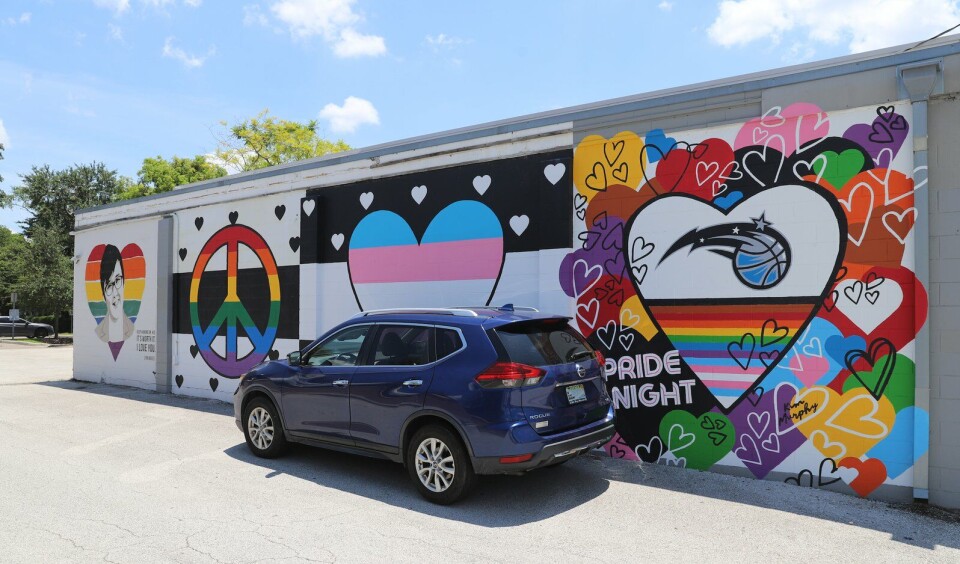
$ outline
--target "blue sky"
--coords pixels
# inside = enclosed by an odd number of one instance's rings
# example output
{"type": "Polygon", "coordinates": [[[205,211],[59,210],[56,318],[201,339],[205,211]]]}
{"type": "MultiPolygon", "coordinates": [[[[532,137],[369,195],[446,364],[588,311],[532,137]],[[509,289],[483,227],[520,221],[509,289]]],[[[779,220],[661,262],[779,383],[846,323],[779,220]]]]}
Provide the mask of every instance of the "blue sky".
{"type": "MultiPolygon", "coordinates": [[[[360,147],[489,121],[922,40],[960,22],[960,2],[952,0],[722,0],[489,1],[480,3],[422,0],[239,0],[5,0],[0,6],[0,142],[7,146],[0,164],[1,188],[9,191],[33,165],[63,166],[99,161],[127,176],[135,176],[144,157],[206,154],[215,150],[222,120],[238,122],[268,107],[274,116],[299,121],[319,119],[324,135],[360,147]]],[[[0,224],[16,229],[24,210],[0,210],[0,224]]]]}

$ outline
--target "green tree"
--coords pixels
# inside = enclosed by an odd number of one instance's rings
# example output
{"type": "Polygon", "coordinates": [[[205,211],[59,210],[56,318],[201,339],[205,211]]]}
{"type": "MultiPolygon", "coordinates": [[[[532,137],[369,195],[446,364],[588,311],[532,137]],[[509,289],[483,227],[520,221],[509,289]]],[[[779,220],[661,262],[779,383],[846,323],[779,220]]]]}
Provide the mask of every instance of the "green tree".
{"type": "Polygon", "coordinates": [[[230,167],[245,171],[254,170],[289,162],[317,157],[333,153],[352,149],[343,140],[331,141],[322,138],[318,133],[318,123],[314,120],[304,123],[279,119],[269,115],[269,110],[265,109],[255,117],[231,126],[225,121],[221,121],[221,125],[228,130],[228,134],[220,139],[216,157],[230,167]]]}
{"type": "MultiPolygon", "coordinates": [[[[5,149],[3,143],[0,143],[0,160],[3,160],[3,152],[5,149]]],[[[3,178],[4,177],[0,176],[0,182],[3,182],[3,178]]]]}
{"type": "Polygon", "coordinates": [[[171,191],[178,186],[200,181],[221,177],[227,174],[225,169],[209,162],[201,155],[190,158],[183,158],[175,156],[168,160],[159,156],[145,158],[142,166],[138,173],[138,182],[135,183],[129,179],[123,178],[123,186],[119,193],[115,196],[115,200],[124,200],[171,191]]]}
{"type": "Polygon", "coordinates": [[[22,273],[27,247],[27,242],[21,234],[13,232],[5,226],[0,226],[0,304],[4,311],[13,306],[10,302],[10,294],[19,290],[19,284],[22,273]]]}
{"type": "Polygon", "coordinates": [[[73,295],[73,260],[63,254],[63,249],[70,244],[69,237],[52,230],[39,229],[29,241],[21,268],[21,275],[18,283],[19,287],[20,300],[31,312],[54,315],[55,320],[54,325],[55,337],[59,337],[59,322],[62,312],[72,309],[73,295]]]}
{"type": "Polygon", "coordinates": [[[76,165],[56,171],[45,165],[41,167],[34,166],[29,174],[21,175],[22,184],[13,188],[11,194],[0,193],[0,202],[5,206],[16,204],[21,206],[31,214],[22,224],[24,236],[32,240],[41,232],[52,231],[57,235],[56,242],[62,246],[62,254],[69,258],[73,253],[73,242],[68,233],[74,228],[74,210],[110,203],[124,185],[121,177],[101,163],[94,162],[88,165],[76,165]]]}

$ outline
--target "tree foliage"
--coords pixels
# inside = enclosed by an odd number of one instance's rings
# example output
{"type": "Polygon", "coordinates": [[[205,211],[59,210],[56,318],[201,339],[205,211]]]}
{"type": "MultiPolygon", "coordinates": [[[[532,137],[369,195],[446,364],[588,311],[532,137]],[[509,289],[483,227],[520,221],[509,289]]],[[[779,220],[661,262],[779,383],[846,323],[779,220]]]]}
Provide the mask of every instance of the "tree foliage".
{"type": "Polygon", "coordinates": [[[70,244],[69,237],[55,231],[39,229],[30,240],[22,263],[18,282],[20,298],[24,305],[29,307],[31,312],[49,314],[55,317],[55,336],[59,336],[59,320],[61,312],[72,309],[73,295],[73,260],[64,254],[63,249],[70,244]]]}
{"type": "Polygon", "coordinates": [[[333,153],[352,149],[343,140],[331,141],[322,138],[318,133],[318,123],[314,120],[304,123],[279,119],[269,115],[269,110],[265,109],[253,118],[231,126],[223,120],[220,124],[228,130],[229,134],[220,139],[216,157],[227,166],[245,171],[254,170],[289,162],[317,157],[333,153]]]}
{"type": "Polygon", "coordinates": [[[228,172],[221,167],[211,163],[202,155],[198,155],[192,158],[183,158],[175,156],[168,160],[159,155],[144,159],[142,166],[138,173],[138,179],[136,183],[128,179],[124,179],[124,185],[119,193],[115,196],[115,200],[124,200],[171,191],[178,186],[225,176],[228,172]]]}
{"type": "Polygon", "coordinates": [[[26,258],[27,242],[21,234],[13,232],[5,226],[0,226],[0,302],[4,311],[11,307],[10,296],[11,292],[19,292],[19,283],[22,275],[23,265],[26,258]]]}
{"type": "Polygon", "coordinates": [[[24,235],[31,240],[43,232],[52,231],[57,235],[55,243],[61,245],[64,256],[71,257],[73,252],[73,243],[69,233],[74,227],[74,214],[76,210],[109,203],[124,185],[115,171],[107,169],[104,164],[95,162],[88,165],[76,165],[56,171],[45,165],[41,167],[34,166],[29,174],[21,175],[22,184],[13,188],[12,195],[6,195],[8,205],[15,200],[32,215],[21,223],[24,235]]]}

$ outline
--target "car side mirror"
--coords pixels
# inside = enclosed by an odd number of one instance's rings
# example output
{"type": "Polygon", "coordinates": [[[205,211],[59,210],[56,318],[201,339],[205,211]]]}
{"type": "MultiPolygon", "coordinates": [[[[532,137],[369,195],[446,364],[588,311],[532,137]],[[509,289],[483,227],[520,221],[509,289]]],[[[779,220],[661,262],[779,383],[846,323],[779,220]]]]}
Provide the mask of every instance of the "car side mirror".
{"type": "Polygon", "coordinates": [[[287,356],[288,361],[291,366],[297,366],[301,364],[301,351],[290,352],[287,356]]]}

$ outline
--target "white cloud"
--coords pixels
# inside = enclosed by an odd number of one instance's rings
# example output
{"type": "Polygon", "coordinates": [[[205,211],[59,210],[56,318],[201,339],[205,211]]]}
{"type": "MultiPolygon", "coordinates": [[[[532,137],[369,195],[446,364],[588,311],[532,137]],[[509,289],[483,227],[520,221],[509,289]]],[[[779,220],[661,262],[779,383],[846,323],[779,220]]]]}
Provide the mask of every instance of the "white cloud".
{"type": "Polygon", "coordinates": [[[384,38],[379,36],[371,35],[365,35],[357,32],[351,28],[345,28],[340,33],[340,39],[335,43],[333,48],[335,55],[342,58],[346,58],[366,56],[378,56],[386,53],[386,48],[384,38]]]}
{"type": "Polygon", "coordinates": [[[9,136],[4,126],[2,119],[0,119],[0,144],[4,145],[5,149],[9,149],[9,136]]]}
{"type": "Polygon", "coordinates": [[[28,24],[31,20],[31,12],[24,12],[18,17],[8,17],[0,20],[0,24],[11,26],[28,24]]]}
{"type": "Polygon", "coordinates": [[[121,43],[125,42],[123,33],[122,29],[118,26],[108,22],[108,27],[111,37],[115,40],[121,43]]]}
{"type": "Polygon", "coordinates": [[[209,57],[215,54],[215,47],[211,47],[205,55],[201,56],[189,54],[181,48],[173,46],[174,37],[167,37],[165,41],[162,53],[164,57],[171,58],[179,61],[187,68],[198,68],[202,66],[209,57]]]}
{"type": "Polygon", "coordinates": [[[806,50],[800,44],[805,43],[812,47],[819,43],[835,44],[847,41],[850,52],[859,52],[926,39],[960,22],[960,7],[957,0],[914,0],[910,2],[865,0],[724,0],[719,3],[719,14],[708,29],[708,35],[713,42],[726,47],[739,46],[761,41],[776,45],[790,32],[804,35],[805,42],[795,43],[791,49],[806,50]]]}
{"type": "Polygon", "coordinates": [[[453,36],[449,36],[443,33],[433,36],[428,35],[425,39],[429,45],[436,47],[454,47],[465,42],[463,39],[453,36]]]}
{"type": "Polygon", "coordinates": [[[127,11],[130,6],[130,0],[94,0],[94,4],[99,7],[112,10],[118,15],[127,11]]]}
{"type": "Polygon", "coordinates": [[[669,12],[671,11],[673,7],[673,3],[669,1],[665,0],[664,0],[659,3],[657,7],[662,11],[665,12],[669,12]]]}
{"type": "Polygon", "coordinates": [[[285,24],[294,38],[303,39],[318,35],[333,46],[334,52],[339,57],[377,56],[387,53],[384,38],[380,36],[364,34],[356,30],[356,25],[363,21],[363,17],[352,9],[356,0],[282,0],[271,4],[270,9],[273,16],[285,24]]]}
{"type": "Polygon", "coordinates": [[[243,24],[246,26],[260,25],[266,27],[269,23],[267,16],[262,12],[259,5],[253,4],[255,5],[249,5],[243,6],[243,14],[244,12],[243,24]]]}
{"type": "MultiPolygon", "coordinates": [[[[131,4],[130,0],[93,0],[94,5],[98,7],[109,9],[114,11],[117,16],[121,15],[129,10],[131,4]]],[[[139,0],[140,4],[158,10],[163,10],[167,7],[175,4],[177,0],[139,0]]],[[[202,4],[202,0],[183,0],[183,5],[193,8],[197,8],[202,4]]]]}
{"type": "Polygon", "coordinates": [[[376,125],[380,124],[378,112],[370,101],[360,98],[348,96],[341,107],[331,103],[327,104],[319,113],[319,117],[328,121],[333,132],[338,133],[353,133],[361,125],[367,124],[376,125]]]}

